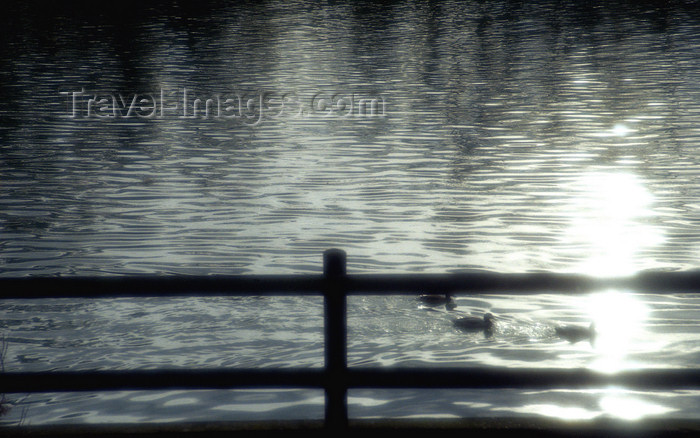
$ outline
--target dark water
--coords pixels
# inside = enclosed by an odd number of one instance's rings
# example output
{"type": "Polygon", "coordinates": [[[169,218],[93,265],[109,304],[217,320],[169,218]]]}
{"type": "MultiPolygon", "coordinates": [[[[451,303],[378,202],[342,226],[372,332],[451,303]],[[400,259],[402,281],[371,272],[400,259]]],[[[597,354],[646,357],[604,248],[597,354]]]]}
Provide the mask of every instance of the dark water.
{"type": "MultiPolygon", "coordinates": [[[[541,270],[619,276],[643,269],[691,269],[697,267],[700,155],[700,10],[695,2],[513,2],[269,2],[255,3],[199,2],[197,8],[184,3],[57,6],[14,5],[4,17],[0,46],[0,266],[1,276],[319,272],[322,250],[340,246],[349,252],[349,272],[443,272],[468,269],[519,272],[541,270]]],[[[632,291],[602,291],[587,297],[459,297],[457,312],[479,314],[488,309],[500,317],[496,336],[488,339],[456,331],[451,314],[425,309],[407,297],[350,301],[350,364],[355,365],[416,365],[581,366],[612,371],[636,367],[695,366],[698,358],[698,297],[639,295],[632,291]],[[553,323],[597,321],[602,336],[596,345],[565,343],[553,336],[553,323]]],[[[5,367],[13,370],[322,365],[321,305],[301,298],[230,300],[197,300],[6,302],[1,305],[0,327],[9,343],[5,367]]],[[[469,415],[545,415],[563,418],[644,415],[695,416],[696,393],[634,393],[604,388],[589,392],[494,394],[414,391],[385,397],[379,391],[351,393],[351,410],[356,416],[469,415]]],[[[29,423],[321,416],[322,395],[315,392],[204,392],[61,394],[24,398],[29,423]]]]}

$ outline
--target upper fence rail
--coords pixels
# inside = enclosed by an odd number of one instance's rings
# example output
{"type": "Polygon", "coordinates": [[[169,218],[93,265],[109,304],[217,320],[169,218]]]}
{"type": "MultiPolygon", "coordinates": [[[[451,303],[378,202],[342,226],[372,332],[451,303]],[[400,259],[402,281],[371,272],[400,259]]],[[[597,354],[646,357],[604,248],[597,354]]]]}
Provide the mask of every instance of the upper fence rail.
{"type": "MultiPolygon", "coordinates": [[[[477,293],[518,294],[534,294],[556,292],[572,294],[585,293],[596,290],[614,288],[647,293],[700,293],[700,270],[686,271],[645,271],[629,277],[601,278],[576,274],[552,273],[491,273],[413,274],[356,274],[339,276],[332,281],[340,284],[347,295],[386,295],[432,293],[452,293],[473,294],[477,293]]],[[[328,276],[320,275],[275,275],[149,276],[145,275],[112,277],[38,277],[0,278],[0,299],[67,298],[93,298],[167,296],[270,295],[319,295],[328,287],[328,276]]]]}

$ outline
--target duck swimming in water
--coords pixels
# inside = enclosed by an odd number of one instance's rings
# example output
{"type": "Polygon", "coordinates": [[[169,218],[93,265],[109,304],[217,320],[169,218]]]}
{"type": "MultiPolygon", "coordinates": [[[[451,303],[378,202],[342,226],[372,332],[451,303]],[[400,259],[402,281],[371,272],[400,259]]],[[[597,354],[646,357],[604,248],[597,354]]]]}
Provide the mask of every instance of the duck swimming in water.
{"type": "Polygon", "coordinates": [[[483,331],[487,332],[492,330],[494,325],[494,316],[490,313],[485,313],[483,318],[479,318],[471,316],[461,318],[454,320],[454,325],[464,330],[473,331],[483,331]]]}
{"type": "Polygon", "coordinates": [[[591,323],[589,327],[586,327],[574,325],[561,325],[555,327],[555,331],[558,336],[572,343],[576,343],[583,340],[588,340],[592,343],[595,339],[596,333],[594,323],[591,323]]]}
{"type": "Polygon", "coordinates": [[[452,310],[457,306],[453,298],[452,294],[428,294],[420,295],[419,298],[425,304],[433,306],[440,305],[444,304],[448,310],[452,310]]]}

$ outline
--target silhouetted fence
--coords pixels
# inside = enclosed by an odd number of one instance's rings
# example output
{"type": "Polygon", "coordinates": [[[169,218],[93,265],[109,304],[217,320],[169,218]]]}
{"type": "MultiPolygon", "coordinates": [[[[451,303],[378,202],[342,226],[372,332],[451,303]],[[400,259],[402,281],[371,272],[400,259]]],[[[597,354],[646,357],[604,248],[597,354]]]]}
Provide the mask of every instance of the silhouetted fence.
{"type": "Polygon", "coordinates": [[[551,292],[577,294],[604,288],[620,288],[643,292],[664,293],[697,293],[700,289],[700,272],[644,272],[628,278],[601,279],[584,276],[547,273],[517,274],[475,273],[383,275],[346,275],[346,254],[342,250],[332,249],[324,253],[324,275],[232,276],[141,276],[78,278],[64,277],[36,277],[0,279],[0,298],[9,299],[207,296],[236,295],[322,295],[324,299],[325,365],[323,369],[264,369],[110,371],[76,372],[6,372],[0,375],[0,393],[17,393],[71,391],[262,388],[321,388],[326,394],[324,425],[330,430],[348,428],[347,390],[353,388],[583,388],[611,385],[640,389],[700,389],[700,369],[666,369],[634,370],[605,374],[586,369],[512,369],[485,367],[476,368],[386,369],[348,369],[347,362],[346,297],[352,295],[416,294],[423,293],[487,293],[534,294],[551,292]]]}

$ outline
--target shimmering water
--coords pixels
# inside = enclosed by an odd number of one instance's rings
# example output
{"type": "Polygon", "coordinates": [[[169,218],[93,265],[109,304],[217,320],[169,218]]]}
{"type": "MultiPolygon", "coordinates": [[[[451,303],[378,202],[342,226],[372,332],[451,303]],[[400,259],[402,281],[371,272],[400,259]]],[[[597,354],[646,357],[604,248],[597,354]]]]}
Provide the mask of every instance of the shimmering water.
{"type": "MultiPolygon", "coordinates": [[[[554,271],[619,276],[643,269],[692,269],[697,267],[700,155],[700,16],[695,2],[671,2],[660,8],[653,2],[462,2],[271,2],[258,5],[203,2],[195,8],[178,3],[106,10],[52,7],[38,14],[29,6],[16,6],[4,17],[0,48],[0,266],[1,276],[52,275],[319,273],[322,250],[339,246],[349,251],[349,272],[554,271]]],[[[349,361],[352,366],[469,365],[587,367],[609,371],[636,367],[693,366],[698,362],[698,296],[637,295],[634,291],[601,291],[590,296],[460,297],[455,312],[423,308],[412,297],[350,299],[349,361]],[[459,332],[451,323],[457,315],[488,311],[500,318],[494,337],[459,332]],[[595,344],[568,344],[553,335],[555,322],[596,323],[601,335],[595,344]]],[[[5,368],[19,370],[184,367],[322,366],[321,302],[310,298],[203,299],[1,302],[0,327],[9,344],[5,368]]],[[[28,423],[320,417],[322,395],[314,391],[196,391],[161,393],[50,394],[27,397],[5,418],[14,422],[25,405],[28,423]]],[[[456,391],[351,392],[351,413],[356,416],[471,415],[541,415],[583,418],[631,414],[693,416],[696,393],[629,393],[605,388],[589,392],[491,393],[456,391]]]]}

